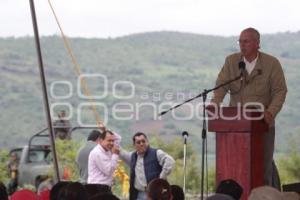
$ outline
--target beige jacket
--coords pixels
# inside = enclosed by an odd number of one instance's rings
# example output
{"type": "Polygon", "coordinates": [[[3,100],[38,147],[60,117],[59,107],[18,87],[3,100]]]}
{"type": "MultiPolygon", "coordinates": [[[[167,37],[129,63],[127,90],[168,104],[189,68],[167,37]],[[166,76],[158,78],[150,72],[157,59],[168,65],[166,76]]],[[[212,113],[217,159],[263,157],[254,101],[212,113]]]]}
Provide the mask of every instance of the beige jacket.
{"type": "MultiPolygon", "coordinates": [[[[242,82],[240,79],[232,83],[227,87],[223,87],[215,91],[213,97],[212,102],[220,104],[228,91],[230,92],[230,106],[237,106],[239,102],[243,105],[248,102],[257,102],[262,103],[267,110],[272,113],[274,118],[280,110],[285,100],[287,89],[286,83],[283,71],[281,65],[278,60],[274,57],[264,53],[259,52],[257,62],[255,67],[249,76],[249,74],[245,69],[245,77],[242,82]]],[[[236,53],[231,55],[226,58],[225,63],[217,78],[216,85],[219,85],[223,83],[240,75],[240,70],[238,64],[242,59],[242,55],[240,53],[236,53]]]]}

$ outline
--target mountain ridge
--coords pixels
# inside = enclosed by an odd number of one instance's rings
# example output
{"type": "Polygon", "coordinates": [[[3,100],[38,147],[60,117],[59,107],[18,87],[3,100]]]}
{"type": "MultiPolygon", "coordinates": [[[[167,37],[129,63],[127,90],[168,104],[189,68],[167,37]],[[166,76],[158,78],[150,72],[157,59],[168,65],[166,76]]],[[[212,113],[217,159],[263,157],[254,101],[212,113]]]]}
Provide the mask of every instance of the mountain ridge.
{"type": "MultiPolygon", "coordinates": [[[[137,34],[111,39],[104,39],[70,38],[71,46],[83,73],[100,73],[107,76],[111,88],[113,83],[120,80],[130,81],[136,85],[136,96],[128,102],[136,103],[143,93],[171,91],[175,92],[184,91],[188,94],[200,92],[204,89],[213,87],[218,72],[223,64],[225,57],[234,52],[238,51],[237,36],[224,37],[218,36],[200,35],[191,33],[171,32],[163,31],[137,34]]],[[[11,147],[16,138],[19,138],[21,143],[25,143],[30,136],[46,125],[44,116],[42,96],[34,42],[33,37],[25,37],[21,38],[0,38],[0,82],[2,86],[0,90],[0,105],[5,109],[0,118],[0,127],[2,127],[2,135],[8,138],[0,142],[0,147],[11,147]]],[[[286,140],[298,131],[299,127],[297,120],[300,116],[295,108],[300,106],[297,100],[300,96],[297,91],[297,87],[300,83],[297,77],[300,71],[298,67],[300,63],[300,32],[288,33],[262,34],[261,39],[262,51],[278,57],[282,64],[285,72],[289,90],[286,103],[278,118],[278,132],[277,142],[279,146],[278,151],[286,150],[286,140]]],[[[58,36],[41,37],[42,52],[48,88],[54,81],[69,80],[75,87],[77,79],[74,69],[63,45],[62,39],[58,36]]],[[[178,123],[167,115],[163,120],[163,125],[159,122],[159,129],[149,130],[155,134],[173,135],[185,129],[194,133],[195,141],[200,141],[200,136],[196,134],[201,128],[198,122],[194,120],[178,123]]],[[[111,119],[110,126],[124,133],[127,142],[134,130],[130,127],[138,127],[139,121],[121,122],[111,119]]],[[[112,97],[112,92],[110,88],[108,97],[102,100],[110,107],[119,101],[112,97]]],[[[69,100],[73,106],[81,101],[74,92],[73,97],[69,100]]],[[[143,123],[148,120],[149,124],[154,123],[149,113],[139,122],[143,123]]],[[[92,92],[96,92],[97,87],[91,86],[92,92]]],[[[61,102],[55,99],[51,99],[51,103],[61,102]]],[[[161,99],[157,104],[166,100],[161,99]]]]}

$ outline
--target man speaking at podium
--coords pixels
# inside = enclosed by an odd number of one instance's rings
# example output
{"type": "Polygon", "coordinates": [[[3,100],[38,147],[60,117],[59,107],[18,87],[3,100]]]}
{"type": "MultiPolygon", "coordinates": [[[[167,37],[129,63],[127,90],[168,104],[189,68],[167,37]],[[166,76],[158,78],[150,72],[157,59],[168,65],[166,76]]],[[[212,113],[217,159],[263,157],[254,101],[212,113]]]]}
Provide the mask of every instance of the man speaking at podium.
{"type": "Polygon", "coordinates": [[[238,42],[240,47],[240,52],[230,55],[226,58],[225,63],[220,72],[215,85],[219,85],[242,74],[241,80],[236,81],[230,84],[214,91],[212,103],[221,104],[227,92],[230,94],[230,106],[236,106],[251,102],[260,103],[264,106],[264,119],[267,124],[269,124],[269,131],[265,134],[264,141],[264,184],[279,187],[275,184],[272,176],[273,170],[276,170],[272,164],[273,158],[275,134],[275,117],[281,109],[287,93],[287,87],[283,71],[280,62],[275,57],[259,51],[260,45],[260,34],[255,28],[247,28],[241,32],[238,42]]]}

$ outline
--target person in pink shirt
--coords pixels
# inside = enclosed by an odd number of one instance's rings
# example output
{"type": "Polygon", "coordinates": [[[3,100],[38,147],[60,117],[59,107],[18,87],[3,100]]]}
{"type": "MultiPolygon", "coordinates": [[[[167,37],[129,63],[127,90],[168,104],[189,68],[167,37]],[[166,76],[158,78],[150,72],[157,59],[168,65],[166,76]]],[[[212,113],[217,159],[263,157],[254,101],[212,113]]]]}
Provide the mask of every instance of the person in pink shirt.
{"type": "Polygon", "coordinates": [[[101,134],[97,144],[91,152],[89,156],[88,165],[88,184],[99,184],[104,185],[110,188],[113,182],[113,175],[118,163],[119,157],[119,145],[121,140],[121,136],[108,130],[104,130],[101,134]]]}

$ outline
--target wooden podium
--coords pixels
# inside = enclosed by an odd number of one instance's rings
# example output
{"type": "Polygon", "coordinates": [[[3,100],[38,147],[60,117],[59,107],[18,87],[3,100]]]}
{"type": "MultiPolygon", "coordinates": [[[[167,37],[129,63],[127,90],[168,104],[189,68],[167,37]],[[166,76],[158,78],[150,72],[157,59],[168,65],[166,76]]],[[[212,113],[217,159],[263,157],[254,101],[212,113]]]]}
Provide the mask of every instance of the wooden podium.
{"type": "Polygon", "coordinates": [[[263,136],[267,132],[268,127],[261,117],[264,113],[258,112],[253,109],[243,109],[240,107],[220,107],[216,108],[208,106],[207,108],[208,118],[208,131],[212,132],[216,132],[216,184],[218,185],[223,179],[233,179],[241,185],[243,189],[241,200],[247,200],[252,188],[258,187],[263,185],[263,136]]]}

